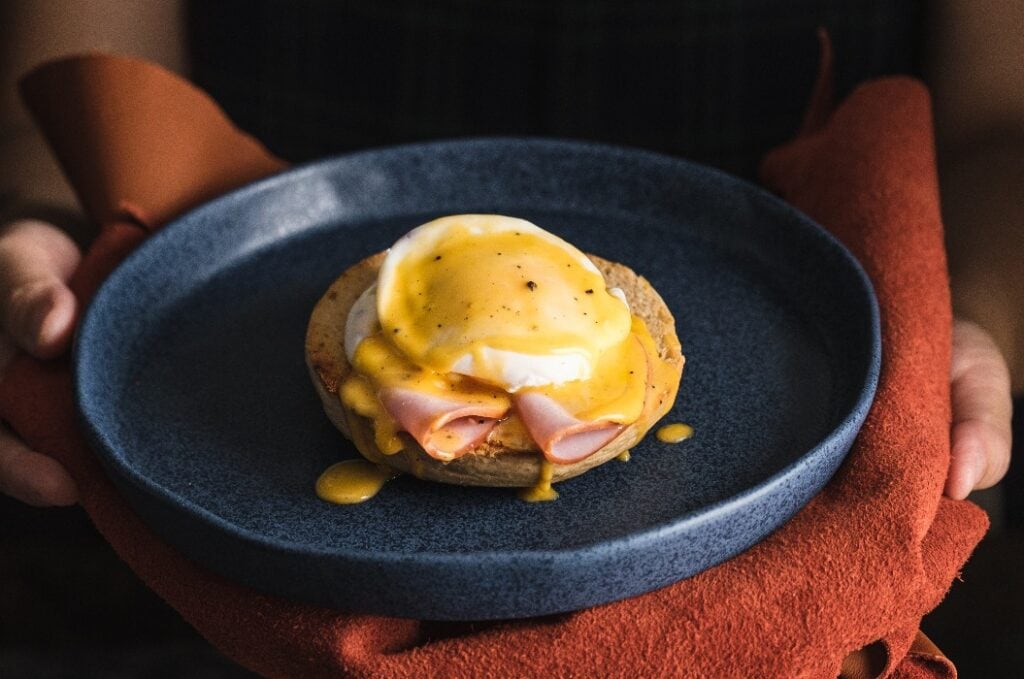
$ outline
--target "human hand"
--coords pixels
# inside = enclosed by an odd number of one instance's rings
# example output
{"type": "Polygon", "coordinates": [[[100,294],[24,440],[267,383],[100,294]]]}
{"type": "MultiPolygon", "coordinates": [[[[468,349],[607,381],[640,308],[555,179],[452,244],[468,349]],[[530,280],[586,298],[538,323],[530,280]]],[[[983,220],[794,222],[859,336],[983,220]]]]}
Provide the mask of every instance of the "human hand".
{"type": "Polygon", "coordinates": [[[972,490],[988,488],[999,482],[1006,473],[1010,462],[1012,404],[1009,372],[1004,358],[988,332],[973,322],[955,318],[953,329],[953,347],[951,371],[952,425],[951,434],[951,459],[943,494],[955,499],[964,499],[972,490]]]}
{"type": "MultiPolygon", "coordinates": [[[[0,359],[0,378],[19,347],[38,358],[53,358],[64,352],[70,342],[78,309],[77,300],[66,284],[80,261],[80,254],[72,239],[55,227],[42,221],[22,220],[0,227],[0,359]]],[[[59,462],[28,447],[0,422],[0,491],[33,506],[70,505],[78,501],[78,491],[75,482],[59,462]]]]}

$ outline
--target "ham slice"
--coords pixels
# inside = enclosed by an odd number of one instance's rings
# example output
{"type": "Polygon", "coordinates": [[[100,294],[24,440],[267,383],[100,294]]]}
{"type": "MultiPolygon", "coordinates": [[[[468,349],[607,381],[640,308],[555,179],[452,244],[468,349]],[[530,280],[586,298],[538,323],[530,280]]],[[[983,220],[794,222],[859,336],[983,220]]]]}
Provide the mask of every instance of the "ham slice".
{"type": "Polygon", "coordinates": [[[485,439],[500,419],[506,415],[509,405],[503,400],[494,404],[483,402],[444,398],[406,388],[394,387],[382,389],[379,395],[382,404],[390,416],[421,445],[430,456],[443,461],[453,460],[468,452],[485,439]]]}
{"type": "Polygon", "coordinates": [[[622,432],[624,425],[606,421],[582,421],[573,416],[557,401],[541,393],[528,391],[517,393],[514,398],[515,407],[525,427],[548,461],[558,464],[568,464],[584,459],[606,445],[622,432]]]}

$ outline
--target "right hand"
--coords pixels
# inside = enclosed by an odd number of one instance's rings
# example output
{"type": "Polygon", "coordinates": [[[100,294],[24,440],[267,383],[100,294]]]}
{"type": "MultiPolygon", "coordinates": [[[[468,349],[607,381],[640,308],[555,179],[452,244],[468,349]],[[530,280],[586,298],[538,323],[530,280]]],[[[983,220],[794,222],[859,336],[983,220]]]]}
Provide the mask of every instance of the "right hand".
{"type": "Polygon", "coordinates": [[[991,487],[1000,481],[1007,471],[1010,463],[1012,432],[1012,404],[1009,373],[1006,362],[989,333],[974,323],[955,317],[952,338],[951,387],[952,420],[951,435],[951,456],[944,493],[954,499],[965,499],[972,490],[991,487]]]}
{"type": "MultiPolygon", "coordinates": [[[[48,223],[32,220],[22,220],[0,227],[0,383],[6,368],[19,348],[38,358],[53,358],[65,352],[71,340],[78,311],[78,302],[66,284],[81,259],[77,246],[65,233],[48,223]]],[[[63,506],[75,504],[79,498],[77,486],[65,468],[52,458],[32,450],[0,422],[0,491],[33,506],[63,506]]]]}

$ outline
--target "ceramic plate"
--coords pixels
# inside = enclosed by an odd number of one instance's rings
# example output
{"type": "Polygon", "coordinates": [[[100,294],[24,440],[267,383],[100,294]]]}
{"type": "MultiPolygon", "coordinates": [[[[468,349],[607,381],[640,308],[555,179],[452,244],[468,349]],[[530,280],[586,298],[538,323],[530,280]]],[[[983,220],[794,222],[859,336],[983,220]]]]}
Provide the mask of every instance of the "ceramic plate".
{"type": "Polygon", "coordinates": [[[153,530],[194,560],[231,579],[283,597],[361,612],[434,619],[486,619],[531,616],[573,610],[636,595],[691,576],[748,548],[785,522],[827,482],[847,452],[871,404],[880,361],[878,314],[870,283],[853,257],[811,220],[754,186],[698,165],[636,150],[546,140],[494,139],[431,143],[351,154],[295,169],[243,188],[183,216],[146,242],[105,282],[85,316],[76,345],[76,391],[83,422],[113,482],[153,530]],[[634,448],[629,463],[614,461],[558,486],[560,500],[537,504],[522,503],[510,490],[451,487],[402,476],[362,505],[336,506],[314,496],[314,481],[328,465],[358,453],[326,419],[303,364],[306,321],[318,297],[344,269],[421,223],[445,213],[492,212],[527,218],[587,251],[624,263],[649,279],[674,312],[687,363],[678,401],[665,421],[691,423],[696,435],[679,445],[662,444],[651,435],[634,448]]]}

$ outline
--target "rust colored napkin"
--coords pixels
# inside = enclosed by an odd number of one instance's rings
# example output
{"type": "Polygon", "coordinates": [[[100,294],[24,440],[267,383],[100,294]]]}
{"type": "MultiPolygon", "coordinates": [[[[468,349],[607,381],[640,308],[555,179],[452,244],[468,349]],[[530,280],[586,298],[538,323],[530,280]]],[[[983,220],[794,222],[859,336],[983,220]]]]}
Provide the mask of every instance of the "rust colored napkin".
{"type": "MultiPolygon", "coordinates": [[[[79,483],[83,506],[101,533],[138,575],[223,653],[255,671],[272,676],[597,676],[832,677],[862,672],[874,662],[893,677],[956,676],[951,663],[921,641],[910,653],[922,615],[936,606],[988,525],[984,514],[973,505],[940,497],[949,457],[949,372],[951,315],[942,239],[928,94],[922,85],[910,79],[884,79],[862,86],[832,113],[827,105],[825,77],[801,137],[768,155],[762,168],[766,184],[833,231],[862,261],[875,285],[882,310],[884,359],[875,405],[847,461],[827,487],[788,524],[742,555],[692,578],[639,597],[570,614],[514,622],[445,624],[353,614],[292,603],[236,585],[190,562],[154,535],[121,500],[78,431],[67,358],[44,363],[20,355],[0,387],[0,413],[32,446],[61,460],[79,483]]],[[[84,303],[112,268],[153,229],[200,200],[284,167],[254,140],[236,130],[207,96],[159,67],[121,57],[91,55],[46,64],[23,80],[23,94],[93,219],[104,226],[72,283],[84,303]]]]}

